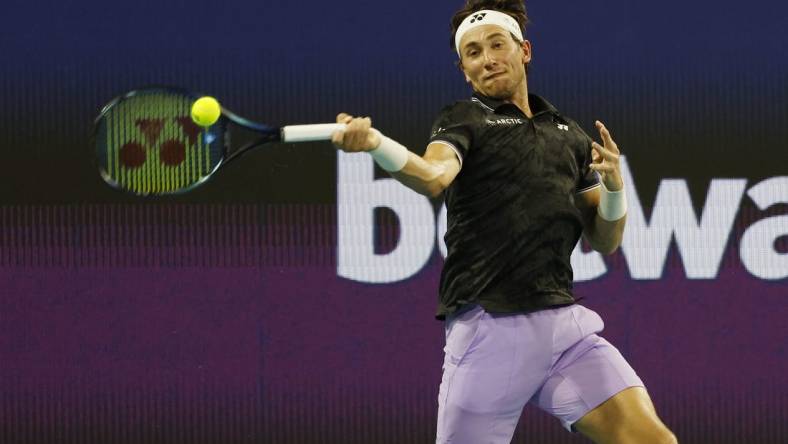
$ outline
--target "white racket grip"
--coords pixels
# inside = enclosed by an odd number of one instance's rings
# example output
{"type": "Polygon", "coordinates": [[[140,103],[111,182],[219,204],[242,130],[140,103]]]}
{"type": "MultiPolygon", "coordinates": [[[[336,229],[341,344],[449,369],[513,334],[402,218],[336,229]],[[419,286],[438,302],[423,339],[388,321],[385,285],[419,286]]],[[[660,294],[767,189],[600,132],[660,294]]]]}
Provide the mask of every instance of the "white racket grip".
{"type": "Polygon", "coordinates": [[[345,124],[331,123],[333,124],[320,124],[292,125],[281,127],[282,142],[304,142],[315,141],[330,140],[334,132],[347,129],[345,124]]]}

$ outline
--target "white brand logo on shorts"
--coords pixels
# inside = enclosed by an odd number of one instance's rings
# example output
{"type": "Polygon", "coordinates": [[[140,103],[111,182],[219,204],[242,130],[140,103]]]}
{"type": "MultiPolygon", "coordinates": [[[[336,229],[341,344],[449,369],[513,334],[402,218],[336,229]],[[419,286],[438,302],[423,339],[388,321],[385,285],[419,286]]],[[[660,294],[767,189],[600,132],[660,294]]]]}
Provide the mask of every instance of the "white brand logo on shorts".
{"type": "Polygon", "coordinates": [[[557,124],[558,129],[566,131],[569,131],[569,129],[568,125],[562,124],[557,124]]]}

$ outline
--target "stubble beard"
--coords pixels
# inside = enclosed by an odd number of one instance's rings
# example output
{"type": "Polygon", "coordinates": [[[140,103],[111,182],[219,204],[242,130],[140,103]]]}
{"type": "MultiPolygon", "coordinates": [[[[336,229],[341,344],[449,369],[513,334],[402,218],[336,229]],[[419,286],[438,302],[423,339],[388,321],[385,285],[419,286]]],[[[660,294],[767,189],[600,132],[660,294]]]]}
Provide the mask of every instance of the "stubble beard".
{"type": "Polygon", "coordinates": [[[512,98],[516,92],[516,88],[519,83],[514,83],[510,78],[506,78],[492,83],[488,88],[486,95],[489,97],[499,100],[507,100],[512,98]]]}

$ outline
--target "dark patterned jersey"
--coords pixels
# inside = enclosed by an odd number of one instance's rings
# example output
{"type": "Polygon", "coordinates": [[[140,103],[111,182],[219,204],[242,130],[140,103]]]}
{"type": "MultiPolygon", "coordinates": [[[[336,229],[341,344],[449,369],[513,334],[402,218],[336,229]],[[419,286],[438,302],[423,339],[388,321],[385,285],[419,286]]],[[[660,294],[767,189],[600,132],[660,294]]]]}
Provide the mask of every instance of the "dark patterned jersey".
{"type": "Polygon", "coordinates": [[[434,124],[430,143],[445,143],[456,151],[462,169],[444,193],[447,208],[446,257],[440,280],[440,301],[436,317],[441,319],[468,304],[477,303],[490,313],[522,313],[573,303],[570,256],[582,232],[581,212],[573,205],[576,194],[590,190],[599,185],[597,176],[588,166],[591,162],[591,139],[574,121],[562,115],[550,104],[539,96],[528,95],[533,118],[528,118],[517,106],[478,95],[444,108],[434,124]]]}

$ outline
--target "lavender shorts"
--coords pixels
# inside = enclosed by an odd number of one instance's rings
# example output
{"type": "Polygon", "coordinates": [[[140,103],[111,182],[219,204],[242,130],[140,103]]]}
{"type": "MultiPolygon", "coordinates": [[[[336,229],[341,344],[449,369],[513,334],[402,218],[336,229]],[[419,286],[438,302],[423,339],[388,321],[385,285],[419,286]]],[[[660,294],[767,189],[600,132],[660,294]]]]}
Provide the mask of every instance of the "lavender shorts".
{"type": "Polygon", "coordinates": [[[604,328],[604,323],[597,313],[580,305],[572,305],[525,314],[511,315],[488,314],[479,305],[447,319],[445,357],[439,395],[437,443],[509,443],[525,404],[529,402],[559,419],[565,428],[572,431],[572,424],[609,398],[628,387],[644,386],[641,380],[615,347],[596,334],[604,328]]]}

